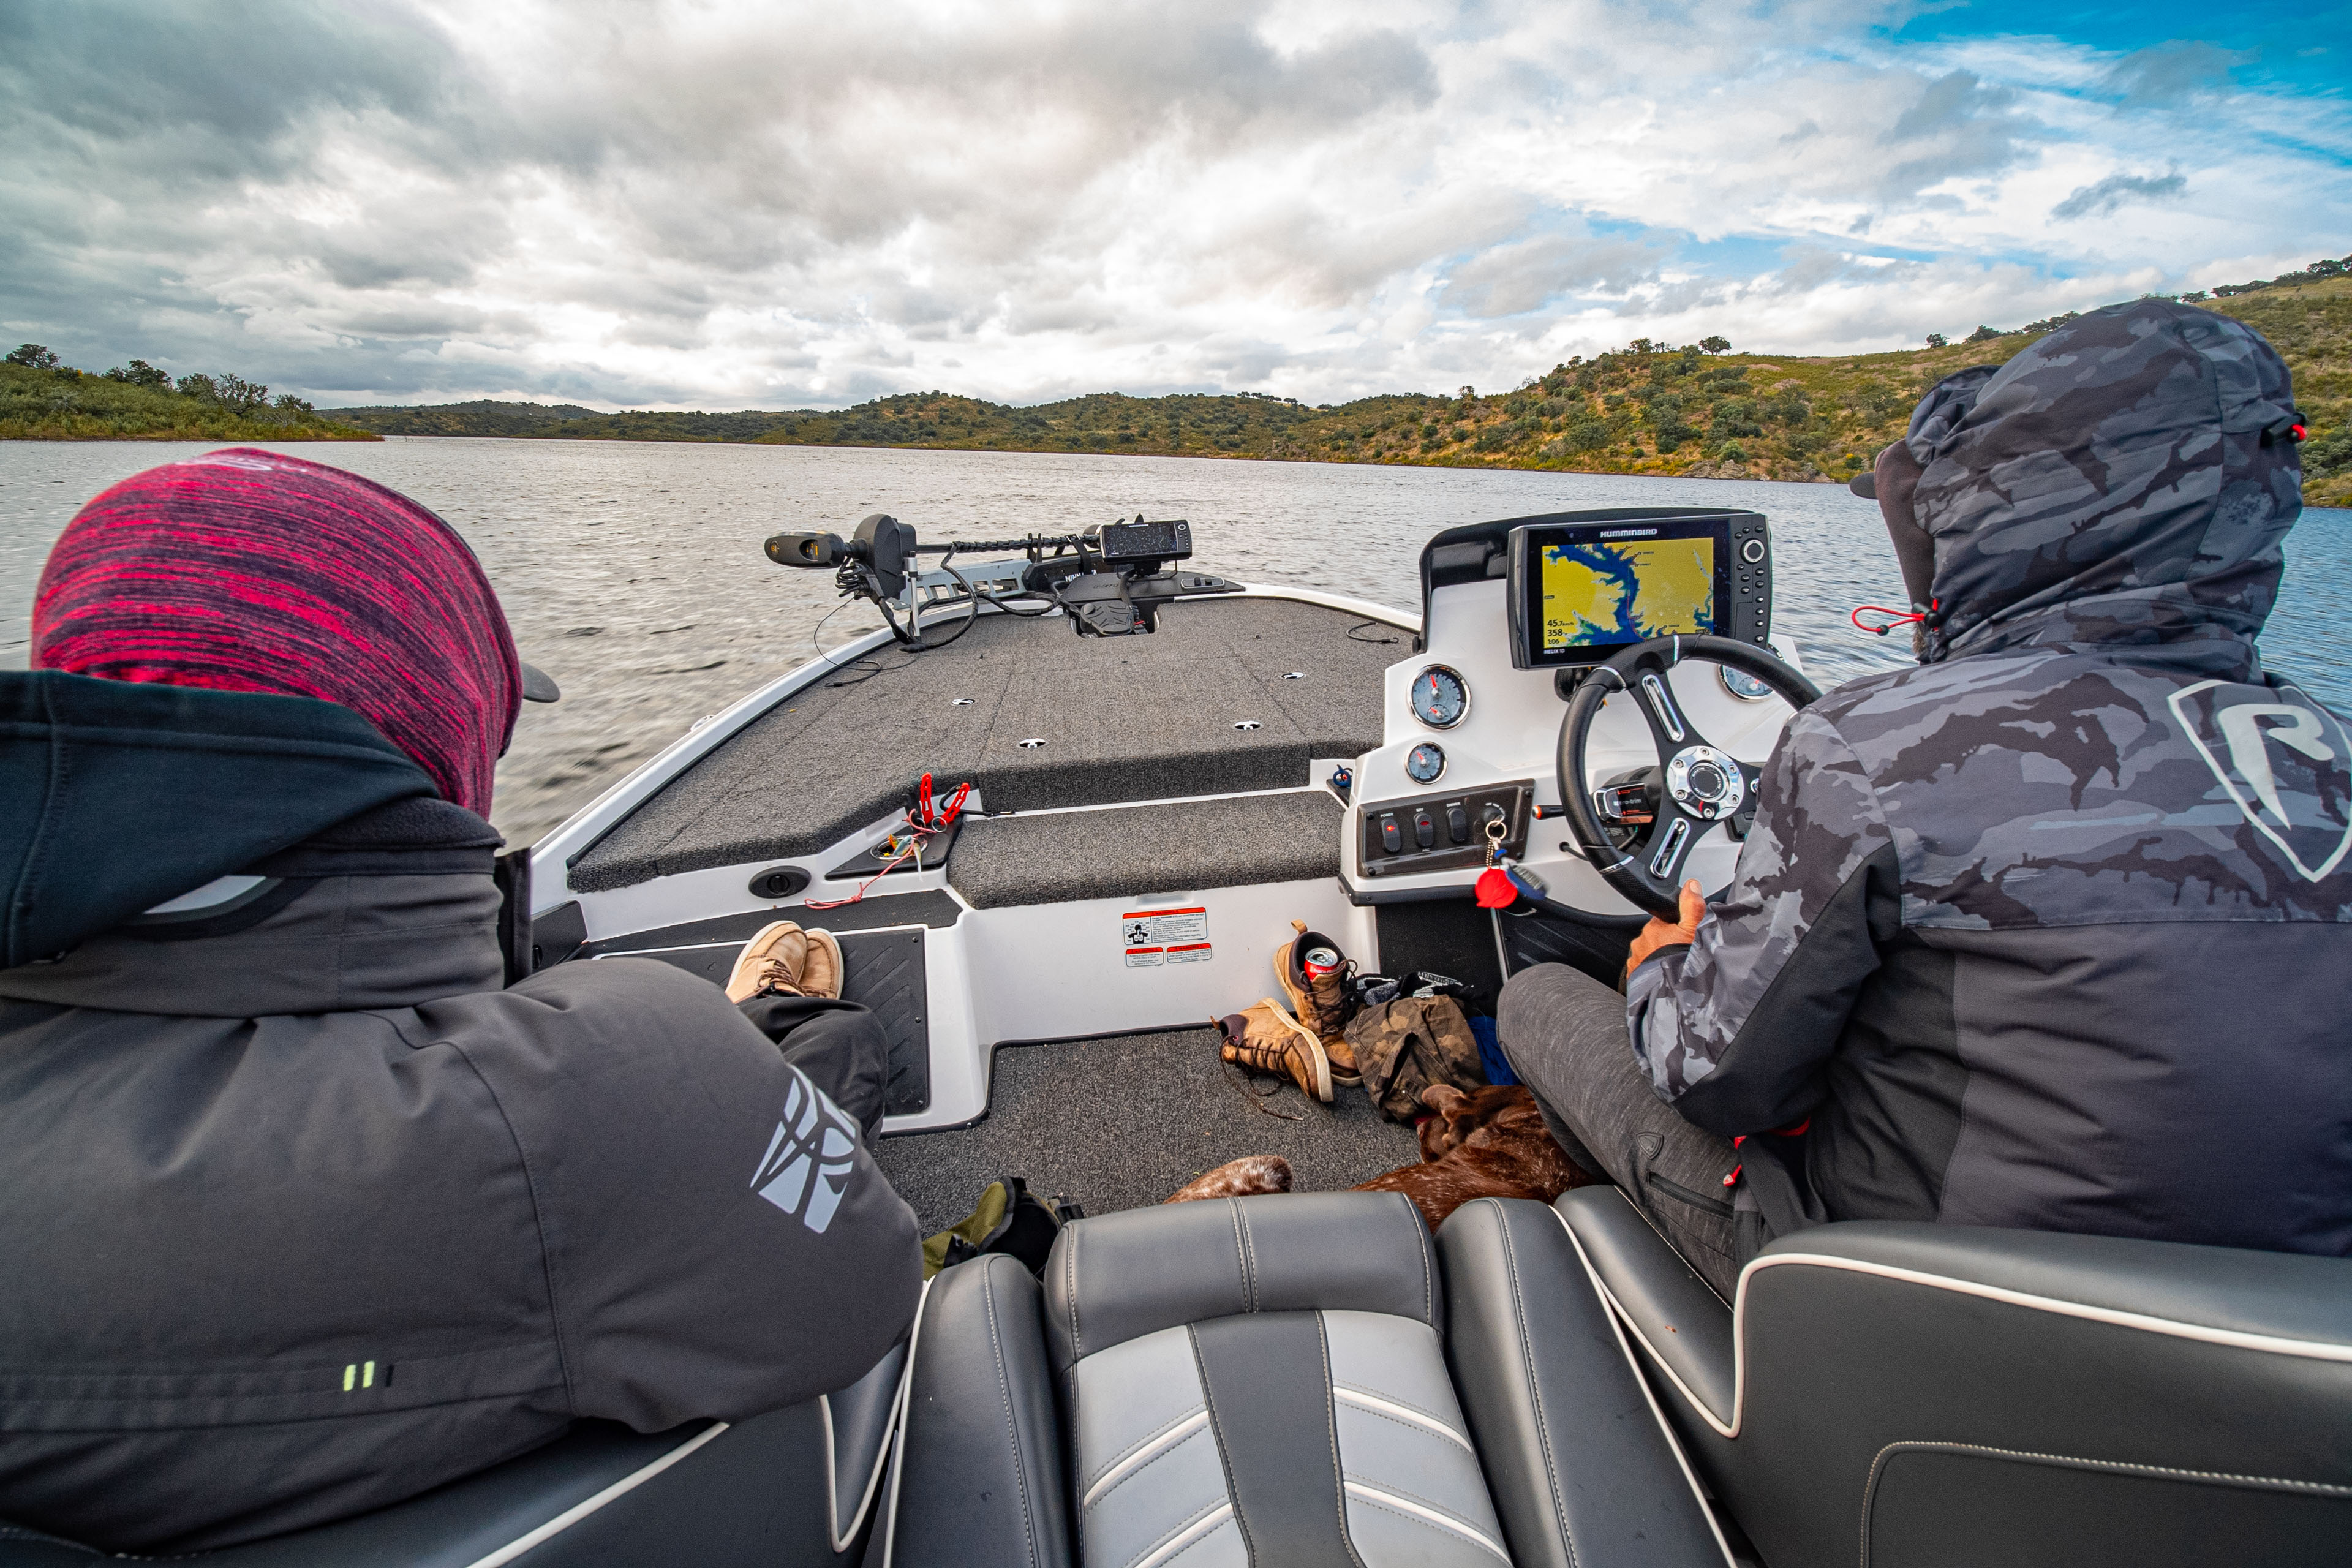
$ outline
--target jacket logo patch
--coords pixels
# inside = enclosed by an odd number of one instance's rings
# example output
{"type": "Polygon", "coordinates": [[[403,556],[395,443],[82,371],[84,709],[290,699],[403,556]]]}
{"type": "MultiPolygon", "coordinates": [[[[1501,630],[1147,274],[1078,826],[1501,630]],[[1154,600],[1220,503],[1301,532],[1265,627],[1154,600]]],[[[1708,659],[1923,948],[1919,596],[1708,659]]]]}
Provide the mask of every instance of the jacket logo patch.
{"type": "Polygon", "coordinates": [[[788,1215],[797,1215],[812,1232],[824,1235],[838,1207],[851,1177],[857,1143],[857,1126],[796,1068],[791,1068],[792,1079],[782,1114],[750,1184],[759,1195],[788,1215]]]}
{"type": "Polygon", "coordinates": [[[2304,879],[2315,883],[2336,870],[2352,847],[2352,742],[2339,720],[2291,688],[2282,688],[2273,700],[2217,703],[2219,691],[2247,689],[2232,683],[2210,679],[2181,689],[2168,699],[2173,713],[2197,751],[2244,817],[2277,847],[2304,879]]]}

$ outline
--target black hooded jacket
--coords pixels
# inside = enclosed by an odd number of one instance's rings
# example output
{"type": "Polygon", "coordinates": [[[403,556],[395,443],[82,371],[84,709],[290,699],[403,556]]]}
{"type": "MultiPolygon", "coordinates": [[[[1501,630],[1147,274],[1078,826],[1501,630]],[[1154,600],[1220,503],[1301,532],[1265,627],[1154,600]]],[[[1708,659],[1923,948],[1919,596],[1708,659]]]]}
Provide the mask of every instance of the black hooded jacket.
{"type": "Polygon", "coordinates": [[[846,1385],[905,1331],[920,1286],[917,1228],[846,1116],[709,983],[652,960],[568,963],[503,989],[489,825],[434,795],[422,773],[352,713],[300,699],[142,687],[44,673],[0,675],[0,846],[9,965],[0,969],[0,1519],[110,1549],[165,1553],[226,1544],[366,1511],[531,1448],[590,1416],[657,1431],[697,1417],[740,1418],[846,1385]],[[205,908],[139,914],[209,886],[205,908]]]}
{"type": "Polygon", "coordinates": [[[1659,1092],[1696,1125],[1740,1138],[1748,1189],[1776,1235],[1825,1219],[1931,1219],[2338,1255],[2352,1253],[2352,1065],[2346,1018],[2352,947],[2352,737],[2337,715],[2263,668],[2255,641],[2284,570],[2280,543],[2300,510],[2291,389],[2278,355],[2240,322],[2149,300],[2088,314],[1990,372],[1954,377],[1920,405],[1906,442],[1921,470],[1914,505],[1934,545],[1934,619],[1921,668],[1848,682],[1795,717],[1765,769],[1755,830],[1693,942],[1645,960],[1627,986],[1633,1047],[1659,1092]]]}

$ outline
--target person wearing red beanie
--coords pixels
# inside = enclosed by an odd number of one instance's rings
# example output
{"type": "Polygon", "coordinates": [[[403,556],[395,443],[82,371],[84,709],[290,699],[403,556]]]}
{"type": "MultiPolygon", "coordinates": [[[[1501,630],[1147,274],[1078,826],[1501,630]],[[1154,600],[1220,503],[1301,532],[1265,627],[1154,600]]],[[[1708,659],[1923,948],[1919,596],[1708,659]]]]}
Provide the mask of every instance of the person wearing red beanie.
{"type": "Polygon", "coordinates": [[[343,469],[242,447],[149,469],[114,485],[84,506],[55,543],[37,589],[32,613],[31,667],[108,679],[318,699],[350,708],[423,767],[444,799],[488,817],[496,761],[510,742],[525,679],[505,616],[475,553],[447,523],[407,497],[343,469]]]}
{"type": "Polygon", "coordinates": [[[0,672],[0,1337],[14,1380],[0,1456],[0,1520],[108,1552],[199,1552],[372,1512],[557,1440],[585,1418],[660,1433],[691,1421],[743,1421],[854,1384],[906,1332],[923,1263],[914,1216],[872,1161],[890,1047],[867,1011],[835,995],[761,994],[738,1006],[707,979],[650,957],[559,963],[534,974],[502,945],[493,772],[531,683],[484,571],[459,535],[421,505],[349,472],[238,447],[147,470],[94,498],[56,542],[33,605],[32,669],[0,672]],[[790,1207],[751,1179],[807,1143],[808,1201],[790,1207]]]}

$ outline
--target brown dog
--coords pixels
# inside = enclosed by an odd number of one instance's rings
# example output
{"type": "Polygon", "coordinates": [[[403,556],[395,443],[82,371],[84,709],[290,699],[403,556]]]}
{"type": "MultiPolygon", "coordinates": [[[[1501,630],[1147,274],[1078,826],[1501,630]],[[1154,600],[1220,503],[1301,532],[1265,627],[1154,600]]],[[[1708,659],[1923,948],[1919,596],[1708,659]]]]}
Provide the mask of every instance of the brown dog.
{"type": "Polygon", "coordinates": [[[1288,1192],[1292,1189],[1293,1173],[1286,1160],[1278,1155],[1260,1154],[1242,1157],[1209,1171],[1179,1189],[1163,1202],[1171,1204],[1213,1198],[1288,1192]]]}
{"type": "Polygon", "coordinates": [[[1422,1092],[1421,1100],[1433,1114],[1419,1129],[1424,1162],[1395,1170],[1360,1184],[1354,1190],[1402,1192],[1416,1205],[1433,1231],[1463,1203],[1485,1196],[1528,1198],[1549,1203],[1569,1189],[1598,1179],[1572,1163],[1547,1130],[1531,1091],[1522,1086],[1484,1088],[1466,1093],[1448,1084],[1433,1084],[1422,1092]]]}

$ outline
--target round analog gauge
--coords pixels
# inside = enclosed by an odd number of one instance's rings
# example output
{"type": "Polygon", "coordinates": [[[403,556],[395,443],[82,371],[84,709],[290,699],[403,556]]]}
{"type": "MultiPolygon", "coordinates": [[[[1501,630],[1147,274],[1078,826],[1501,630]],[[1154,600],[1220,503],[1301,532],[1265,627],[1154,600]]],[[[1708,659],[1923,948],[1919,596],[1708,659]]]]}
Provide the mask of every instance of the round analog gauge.
{"type": "Polygon", "coordinates": [[[1423,784],[1433,783],[1443,774],[1447,761],[1440,747],[1433,743],[1421,743],[1412,748],[1405,762],[1405,770],[1412,780],[1423,784]]]}
{"type": "Polygon", "coordinates": [[[1465,681],[1454,669],[1436,664],[1423,668],[1413,679],[1409,700],[1415,717],[1427,726],[1448,730],[1459,722],[1467,712],[1469,695],[1465,681]]]}
{"type": "Polygon", "coordinates": [[[1727,665],[1717,666],[1721,684],[1733,696],[1744,700],[1759,700],[1776,695],[1770,686],[1753,676],[1727,665]]]}

